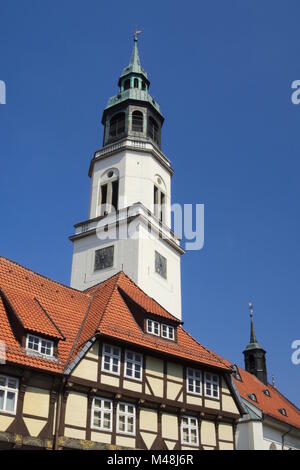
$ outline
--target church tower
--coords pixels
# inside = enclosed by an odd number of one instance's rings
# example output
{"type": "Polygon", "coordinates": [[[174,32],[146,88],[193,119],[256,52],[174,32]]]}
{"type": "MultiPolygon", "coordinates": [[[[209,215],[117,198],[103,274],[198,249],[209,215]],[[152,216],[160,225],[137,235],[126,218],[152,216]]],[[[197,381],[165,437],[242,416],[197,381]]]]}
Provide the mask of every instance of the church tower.
{"type": "Polygon", "coordinates": [[[250,321],[251,325],[250,330],[250,341],[246,348],[243,352],[245,361],[245,368],[249,373],[253,374],[262,382],[266,385],[268,385],[267,373],[266,362],[266,351],[261,347],[256,338],[253,319],[253,307],[252,303],[249,303],[250,315],[250,321]]]}
{"type": "Polygon", "coordinates": [[[75,225],[75,234],[70,237],[74,245],[71,281],[71,286],[80,290],[84,290],[103,281],[122,270],[143,290],[174,315],[181,319],[181,297],[180,258],[184,251],[180,246],[180,241],[171,229],[171,180],[173,172],[170,162],[161,149],[161,135],[164,119],[158,103],[149,93],[150,82],[147,74],[141,65],[138,49],[138,30],[134,37],[134,45],[129,65],[124,68],[118,82],[119,92],[109,100],[103,113],[102,122],[104,128],[102,149],[96,151],[90,165],[89,174],[91,181],[90,206],[88,219],[75,225]]]}

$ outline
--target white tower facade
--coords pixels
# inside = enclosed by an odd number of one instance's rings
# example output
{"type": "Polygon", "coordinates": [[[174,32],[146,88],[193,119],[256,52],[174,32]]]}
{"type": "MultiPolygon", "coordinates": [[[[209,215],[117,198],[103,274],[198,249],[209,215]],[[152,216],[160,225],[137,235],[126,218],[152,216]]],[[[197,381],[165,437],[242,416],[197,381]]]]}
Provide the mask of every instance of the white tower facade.
{"type": "Polygon", "coordinates": [[[104,128],[103,147],[95,153],[90,166],[91,189],[89,213],[88,219],[75,225],[75,234],[70,237],[74,245],[71,280],[71,286],[80,290],[84,290],[107,279],[122,270],[143,290],[176,317],[181,318],[181,288],[180,259],[183,252],[178,238],[171,229],[171,180],[173,172],[170,162],[161,150],[161,130],[164,120],[158,104],[151,96],[148,91],[150,83],[146,73],[141,66],[137,46],[137,36],[134,37],[134,47],[129,66],[124,69],[119,81],[120,92],[110,99],[104,111],[102,121],[104,128]]]}

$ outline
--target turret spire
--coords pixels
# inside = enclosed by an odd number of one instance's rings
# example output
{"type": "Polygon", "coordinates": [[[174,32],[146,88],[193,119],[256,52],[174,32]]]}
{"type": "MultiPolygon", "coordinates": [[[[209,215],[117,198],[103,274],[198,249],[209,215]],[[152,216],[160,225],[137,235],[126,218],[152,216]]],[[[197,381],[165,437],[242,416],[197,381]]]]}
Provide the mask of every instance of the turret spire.
{"type": "Polygon", "coordinates": [[[250,343],[252,343],[252,344],[257,342],[256,337],[256,336],[254,328],[253,313],[253,305],[250,301],[249,304],[249,308],[250,316],[251,326],[250,339],[250,343]]]}
{"type": "Polygon", "coordinates": [[[257,340],[255,332],[253,317],[253,304],[249,301],[250,325],[250,341],[247,346],[243,353],[245,358],[245,369],[249,372],[257,376],[259,380],[260,380],[267,385],[267,373],[265,356],[266,352],[260,345],[257,340]]]}

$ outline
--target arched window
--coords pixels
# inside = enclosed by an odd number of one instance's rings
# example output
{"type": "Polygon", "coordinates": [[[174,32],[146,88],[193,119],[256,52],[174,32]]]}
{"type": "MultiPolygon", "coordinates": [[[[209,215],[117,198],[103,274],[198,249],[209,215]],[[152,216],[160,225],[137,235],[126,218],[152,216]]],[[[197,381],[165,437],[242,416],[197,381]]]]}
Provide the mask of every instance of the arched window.
{"type": "Polygon", "coordinates": [[[159,127],[156,121],[150,116],[149,118],[148,127],[148,135],[152,140],[158,144],[159,144],[159,127]]]}
{"type": "Polygon", "coordinates": [[[142,112],[138,111],[134,111],[132,114],[132,131],[139,132],[143,132],[143,116],[142,112]]]}
{"type": "Polygon", "coordinates": [[[118,113],[118,114],[112,117],[110,121],[110,134],[109,132],[110,137],[114,137],[118,136],[123,133],[124,133],[125,129],[125,113],[118,113]]]}
{"type": "Polygon", "coordinates": [[[139,88],[139,81],[136,77],[134,80],[134,88],[139,88]]]}
{"type": "Polygon", "coordinates": [[[126,79],[128,80],[125,80],[124,85],[124,90],[126,90],[130,88],[130,79],[126,79]]]}
{"type": "Polygon", "coordinates": [[[102,175],[100,183],[99,191],[98,204],[99,208],[98,211],[98,215],[104,216],[112,212],[118,210],[119,186],[119,173],[117,169],[111,169],[107,171],[102,175]]]}

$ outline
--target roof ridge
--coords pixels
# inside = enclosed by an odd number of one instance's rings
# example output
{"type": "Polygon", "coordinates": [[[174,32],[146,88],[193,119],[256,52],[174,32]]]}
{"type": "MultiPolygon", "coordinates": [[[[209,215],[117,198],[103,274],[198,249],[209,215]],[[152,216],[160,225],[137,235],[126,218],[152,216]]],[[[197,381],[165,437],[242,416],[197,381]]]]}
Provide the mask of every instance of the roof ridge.
{"type": "MultiPolygon", "coordinates": [[[[176,316],[171,313],[165,308],[156,300],[139,287],[124,271],[120,271],[120,274],[123,274],[129,281],[131,283],[141,292],[154,302],[161,308],[170,315],[178,322],[181,324],[183,324],[182,320],[179,320],[176,316]]],[[[121,285],[120,288],[122,289],[121,285]]]]}
{"type": "MultiPolygon", "coordinates": [[[[107,308],[109,304],[113,294],[118,286],[118,282],[121,274],[123,271],[119,271],[115,276],[116,276],[116,279],[111,292],[103,309],[103,312],[99,320],[96,330],[100,327],[100,323],[101,323],[106,313],[107,308]]],[[[108,278],[111,279],[113,278],[108,278]]]]}
{"type": "Polygon", "coordinates": [[[59,333],[62,337],[64,339],[66,339],[65,335],[64,335],[60,329],[56,324],[54,320],[53,320],[51,316],[46,310],[41,303],[36,297],[33,297],[33,300],[36,301],[46,316],[59,333]]]}
{"type": "Polygon", "coordinates": [[[26,270],[27,271],[50,282],[58,285],[67,289],[73,290],[74,291],[78,293],[87,295],[83,293],[86,291],[80,291],[80,290],[67,285],[61,282],[55,280],[45,275],[39,273],[30,268],[27,267],[15,261],[10,259],[3,256],[0,256],[0,263],[2,259],[3,260],[7,261],[12,264],[26,270]]]}

